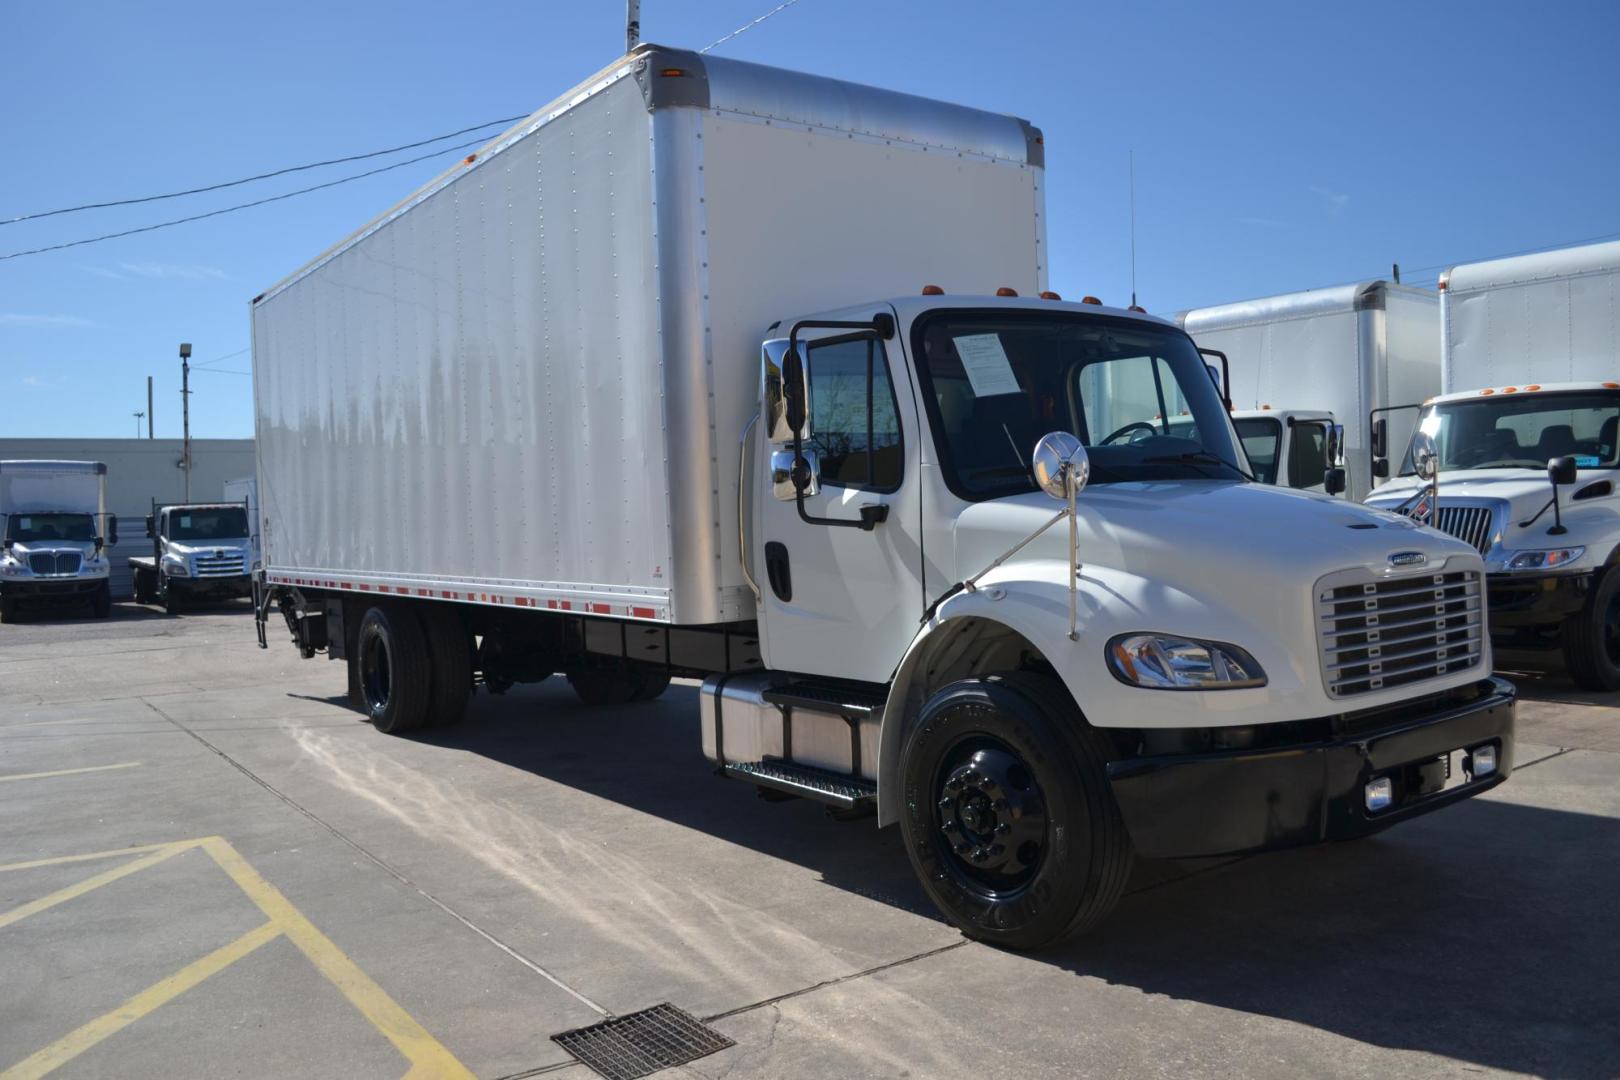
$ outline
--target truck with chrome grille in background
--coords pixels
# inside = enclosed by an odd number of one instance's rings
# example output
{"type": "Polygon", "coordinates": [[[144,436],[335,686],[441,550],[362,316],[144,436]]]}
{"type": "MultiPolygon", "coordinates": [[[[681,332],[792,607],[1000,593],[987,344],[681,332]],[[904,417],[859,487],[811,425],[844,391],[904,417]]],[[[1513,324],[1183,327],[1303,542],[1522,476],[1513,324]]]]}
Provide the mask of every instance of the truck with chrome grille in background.
{"type": "Polygon", "coordinates": [[[137,603],[161,603],[173,615],[195,601],[248,597],[252,592],[253,543],[247,502],[158,505],[146,520],[146,530],[153,543],[153,555],[129,557],[137,603]]]}
{"type": "Polygon", "coordinates": [[[0,622],[13,622],[21,611],[88,605],[94,616],[106,618],[111,609],[109,546],[117,543],[117,519],[106,510],[106,464],[99,462],[40,460],[0,461],[0,588],[0,622]]]}
{"type": "Polygon", "coordinates": [[[1582,688],[1620,691],[1620,359],[1620,241],[1454,267],[1441,277],[1443,393],[1412,409],[1417,415],[1416,433],[1404,456],[1374,461],[1374,468],[1397,474],[1367,500],[1372,505],[1400,511],[1468,543],[1483,556],[1488,577],[1489,630],[1499,653],[1516,663],[1561,663],[1582,688]],[[1416,475],[1420,456],[1431,458],[1439,476],[1428,482],[1416,475]]]}
{"type": "Polygon", "coordinates": [[[696,678],[701,747],[714,773],[768,795],[735,811],[794,796],[898,830],[924,889],[950,921],[981,940],[1027,949],[1097,925],[1122,895],[1133,859],[1254,851],[1364,835],[1498,785],[1513,766],[1515,694],[1491,674],[1478,551],[1406,518],[1326,495],[1255,483],[1226,407],[1191,337],[1165,319],[1054,294],[1046,281],[1043,135],[1024,120],[846,82],[649,45],[613,62],[254,299],[251,306],[262,562],[256,620],[262,645],[274,620],[303,656],[343,660],[352,703],[383,733],[459,722],[471,693],[564,677],[585,704],[628,708],[663,693],[672,677],[696,678]]]}

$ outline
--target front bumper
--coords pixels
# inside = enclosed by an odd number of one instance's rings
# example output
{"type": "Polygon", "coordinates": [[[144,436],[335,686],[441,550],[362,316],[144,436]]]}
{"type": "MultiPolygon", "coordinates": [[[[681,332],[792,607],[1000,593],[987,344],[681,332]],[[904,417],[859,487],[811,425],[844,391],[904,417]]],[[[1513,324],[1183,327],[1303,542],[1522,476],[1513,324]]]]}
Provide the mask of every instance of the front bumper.
{"type": "Polygon", "coordinates": [[[168,588],[186,596],[195,597],[244,597],[252,595],[252,580],[250,574],[192,577],[169,577],[168,588]]]}
{"type": "Polygon", "coordinates": [[[1138,854],[1153,858],[1197,857],[1274,849],[1364,836],[1487,790],[1506,779],[1513,767],[1516,688],[1494,676],[1476,685],[1477,696],[1466,702],[1423,703],[1408,710],[1381,714],[1375,730],[1282,747],[1140,757],[1111,763],[1108,768],[1113,791],[1138,854]],[[1495,773],[1442,790],[1432,790],[1437,762],[1452,752],[1494,744],[1498,762],[1495,773]],[[1388,808],[1371,814],[1364,808],[1363,789],[1369,781],[1386,775],[1394,780],[1395,800],[1388,808]]]}
{"type": "Polygon", "coordinates": [[[1489,626],[1493,639],[1511,644],[1526,629],[1554,626],[1583,608],[1595,577],[1591,570],[1572,574],[1491,574],[1487,576],[1489,626]]]}
{"type": "Polygon", "coordinates": [[[93,595],[108,584],[108,578],[103,576],[94,578],[34,579],[9,579],[0,583],[0,594],[9,599],[44,602],[75,600],[93,595]]]}

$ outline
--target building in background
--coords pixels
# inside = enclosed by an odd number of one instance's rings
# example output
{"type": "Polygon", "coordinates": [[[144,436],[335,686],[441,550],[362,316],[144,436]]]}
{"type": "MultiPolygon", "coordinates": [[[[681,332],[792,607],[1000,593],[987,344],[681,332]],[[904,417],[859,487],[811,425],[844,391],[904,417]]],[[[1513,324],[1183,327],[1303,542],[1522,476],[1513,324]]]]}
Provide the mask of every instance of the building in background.
{"type": "MultiPolygon", "coordinates": [[[[181,502],[185,494],[185,476],[181,467],[182,439],[0,438],[0,460],[35,459],[98,461],[107,464],[107,510],[118,517],[120,542],[113,550],[111,585],[113,599],[126,599],[134,594],[126,557],[151,552],[150,542],[145,535],[144,521],[154,502],[181,502]]],[[[253,439],[192,439],[192,501],[218,501],[224,497],[226,483],[255,475],[253,439]]]]}

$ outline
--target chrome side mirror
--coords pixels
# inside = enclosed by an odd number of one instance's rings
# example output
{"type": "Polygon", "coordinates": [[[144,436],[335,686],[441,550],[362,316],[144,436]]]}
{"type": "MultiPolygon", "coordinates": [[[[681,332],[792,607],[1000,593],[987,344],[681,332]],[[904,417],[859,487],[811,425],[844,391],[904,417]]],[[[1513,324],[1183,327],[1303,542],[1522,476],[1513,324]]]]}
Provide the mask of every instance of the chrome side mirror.
{"type": "Polygon", "coordinates": [[[807,440],[811,434],[808,422],[810,407],[808,372],[802,359],[807,347],[801,341],[799,358],[795,359],[790,353],[789,338],[766,340],[762,349],[763,416],[767,441],[777,445],[790,444],[794,437],[793,414],[802,403],[802,415],[797,417],[800,437],[807,440]]]}
{"type": "Polygon", "coordinates": [[[1418,477],[1425,482],[1432,482],[1438,474],[1439,459],[1436,445],[1432,436],[1420,430],[1414,434],[1411,446],[1411,451],[1414,469],[1418,477]]]}
{"type": "Polygon", "coordinates": [[[1345,428],[1343,424],[1337,423],[1327,424],[1327,460],[1329,468],[1343,468],[1345,464],[1345,428]]]}
{"type": "Polygon", "coordinates": [[[801,487],[806,498],[819,494],[819,456],[815,450],[805,449],[801,458],[796,459],[794,452],[790,449],[773,451],[770,460],[772,491],[776,498],[783,501],[794,501],[801,487]]]}
{"type": "Polygon", "coordinates": [[[1058,431],[1043,436],[1036,445],[1032,455],[1031,466],[1037,485],[1046,493],[1055,499],[1066,502],[1085,488],[1089,480],[1089,455],[1077,437],[1068,432],[1058,431]]]}

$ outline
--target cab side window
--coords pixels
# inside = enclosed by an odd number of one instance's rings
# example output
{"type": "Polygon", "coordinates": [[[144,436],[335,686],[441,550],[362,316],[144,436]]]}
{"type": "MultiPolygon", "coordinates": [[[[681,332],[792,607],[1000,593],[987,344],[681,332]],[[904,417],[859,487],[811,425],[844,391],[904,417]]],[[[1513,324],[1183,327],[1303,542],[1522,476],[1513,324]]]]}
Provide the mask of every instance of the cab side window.
{"type": "Polygon", "coordinates": [[[1297,488],[1309,488],[1323,485],[1327,466],[1327,437],[1325,425],[1318,423],[1299,423],[1294,426],[1290,447],[1288,466],[1289,486],[1297,488]]]}
{"type": "Polygon", "coordinates": [[[896,402],[881,342],[871,339],[851,339],[811,347],[808,353],[811,435],[806,444],[819,454],[820,481],[825,484],[881,491],[897,490],[903,473],[902,441],[896,402]]]}

